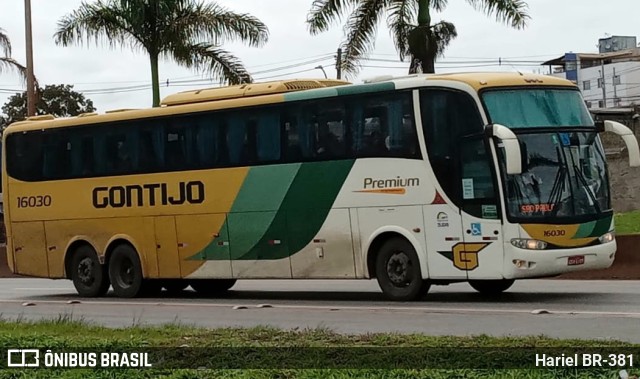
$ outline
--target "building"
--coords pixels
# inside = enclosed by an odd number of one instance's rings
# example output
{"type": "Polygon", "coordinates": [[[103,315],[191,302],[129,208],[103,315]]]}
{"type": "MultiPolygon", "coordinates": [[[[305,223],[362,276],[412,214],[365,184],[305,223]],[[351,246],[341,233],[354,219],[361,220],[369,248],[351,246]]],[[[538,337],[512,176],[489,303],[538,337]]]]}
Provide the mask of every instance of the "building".
{"type": "Polygon", "coordinates": [[[588,108],[606,108],[629,107],[640,103],[640,47],[638,47],[636,37],[613,36],[606,38],[600,39],[598,44],[599,48],[599,53],[567,53],[562,56],[543,63],[544,66],[549,66],[550,75],[571,80],[580,86],[587,104],[588,108]]]}

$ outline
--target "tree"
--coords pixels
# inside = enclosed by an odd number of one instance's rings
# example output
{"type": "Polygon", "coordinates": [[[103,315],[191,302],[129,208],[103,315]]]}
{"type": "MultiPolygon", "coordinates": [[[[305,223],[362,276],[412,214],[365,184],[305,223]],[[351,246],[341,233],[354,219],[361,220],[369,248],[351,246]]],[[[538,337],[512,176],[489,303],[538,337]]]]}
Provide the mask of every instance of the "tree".
{"type": "Polygon", "coordinates": [[[4,56],[0,56],[0,73],[2,73],[3,69],[8,69],[16,71],[20,75],[22,79],[26,81],[27,75],[27,69],[23,66],[13,59],[11,57],[12,48],[10,40],[6,34],[3,29],[0,28],[0,49],[4,56]]]}
{"type": "Polygon", "coordinates": [[[251,82],[251,76],[238,58],[218,46],[226,41],[239,40],[251,46],[262,46],[268,39],[268,29],[260,20],[250,15],[234,13],[212,2],[200,0],[99,0],[91,4],[84,3],[76,10],[60,19],[55,37],[56,43],[65,46],[75,43],[105,42],[111,47],[122,45],[147,52],[150,59],[153,95],[153,106],[159,106],[160,100],[158,62],[160,57],[171,58],[180,65],[201,71],[205,71],[224,82],[232,84],[251,82]]]}
{"type": "MultiPolygon", "coordinates": [[[[43,89],[38,88],[39,99],[36,104],[36,115],[50,114],[59,117],[67,117],[95,111],[94,103],[89,99],[85,98],[83,94],[73,91],[73,85],[48,85],[43,89]]],[[[4,119],[5,126],[13,122],[24,120],[27,114],[27,95],[25,91],[14,95],[9,98],[7,103],[2,106],[2,110],[6,117],[0,116],[0,125],[4,119]]]]}
{"type": "MultiPolygon", "coordinates": [[[[351,75],[358,73],[360,59],[365,58],[374,45],[378,24],[385,15],[399,56],[402,61],[409,55],[412,59],[409,72],[414,74],[420,70],[425,73],[435,73],[435,58],[442,56],[446,48],[457,35],[457,31],[452,23],[445,21],[432,24],[431,10],[439,12],[445,9],[449,0],[314,0],[307,21],[310,33],[314,35],[327,30],[346,13],[350,13],[344,26],[346,40],[342,42],[342,71],[351,75]]],[[[510,23],[513,28],[523,28],[529,18],[526,3],[522,0],[465,0],[471,5],[489,15],[494,15],[498,21],[510,23]]]]}

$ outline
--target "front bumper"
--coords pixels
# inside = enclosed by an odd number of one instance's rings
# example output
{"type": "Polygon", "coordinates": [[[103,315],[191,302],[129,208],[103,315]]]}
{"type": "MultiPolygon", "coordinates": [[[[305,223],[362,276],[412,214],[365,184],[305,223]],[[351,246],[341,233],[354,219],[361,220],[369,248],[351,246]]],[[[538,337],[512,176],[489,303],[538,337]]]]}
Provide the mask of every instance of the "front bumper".
{"type": "MultiPolygon", "coordinates": [[[[592,246],[569,249],[537,250],[530,250],[518,248],[509,243],[505,243],[504,278],[509,279],[531,278],[553,276],[565,273],[578,271],[604,269],[608,268],[614,263],[616,248],[615,239],[613,242],[592,246]],[[576,257],[579,256],[584,257],[584,262],[579,264],[569,265],[570,257],[576,257]]],[[[573,258],[574,263],[582,260],[573,258]]]]}

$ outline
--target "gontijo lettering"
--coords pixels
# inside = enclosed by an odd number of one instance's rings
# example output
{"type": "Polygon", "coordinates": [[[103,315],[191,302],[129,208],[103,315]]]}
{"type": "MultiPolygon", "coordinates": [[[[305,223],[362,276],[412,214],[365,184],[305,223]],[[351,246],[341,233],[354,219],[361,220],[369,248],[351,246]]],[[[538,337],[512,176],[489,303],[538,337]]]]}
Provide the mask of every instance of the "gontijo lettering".
{"type": "Polygon", "coordinates": [[[180,182],[177,188],[170,188],[167,183],[161,183],[138,185],[133,185],[106,187],[97,187],[93,189],[93,206],[98,209],[111,207],[115,208],[166,205],[199,204],[203,203],[205,199],[205,188],[204,183],[197,181],[190,182],[180,182]]]}

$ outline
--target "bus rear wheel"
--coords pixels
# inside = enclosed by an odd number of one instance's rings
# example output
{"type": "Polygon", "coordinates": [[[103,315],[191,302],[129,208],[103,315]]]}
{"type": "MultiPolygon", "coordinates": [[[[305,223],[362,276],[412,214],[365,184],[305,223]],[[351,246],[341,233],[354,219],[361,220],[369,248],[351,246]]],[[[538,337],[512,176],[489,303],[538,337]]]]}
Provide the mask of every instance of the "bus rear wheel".
{"type": "Polygon", "coordinates": [[[469,283],[475,290],[484,295],[498,295],[502,293],[507,290],[514,284],[515,280],[501,279],[503,280],[470,280],[469,283]]]}
{"type": "Polygon", "coordinates": [[[109,278],[106,268],[99,261],[96,251],[91,247],[87,245],[82,245],[75,250],[72,257],[70,268],[71,279],[79,295],[83,297],[96,297],[103,296],[107,293],[110,286],[109,278]]]}
{"type": "Polygon", "coordinates": [[[223,294],[229,290],[236,283],[237,279],[198,279],[190,281],[190,284],[193,289],[200,294],[207,296],[215,296],[223,294]]]}
{"type": "Polygon", "coordinates": [[[127,298],[132,298],[144,294],[144,288],[145,282],[143,278],[141,263],[137,253],[132,247],[126,244],[121,244],[115,248],[109,260],[109,276],[115,293],[118,297],[127,298]]]}
{"type": "Polygon", "coordinates": [[[428,291],[431,284],[427,281],[423,280],[417,254],[411,243],[403,238],[395,237],[388,240],[383,244],[378,252],[376,259],[376,276],[380,287],[387,298],[394,301],[411,301],[421,299],[428,291]]]}

